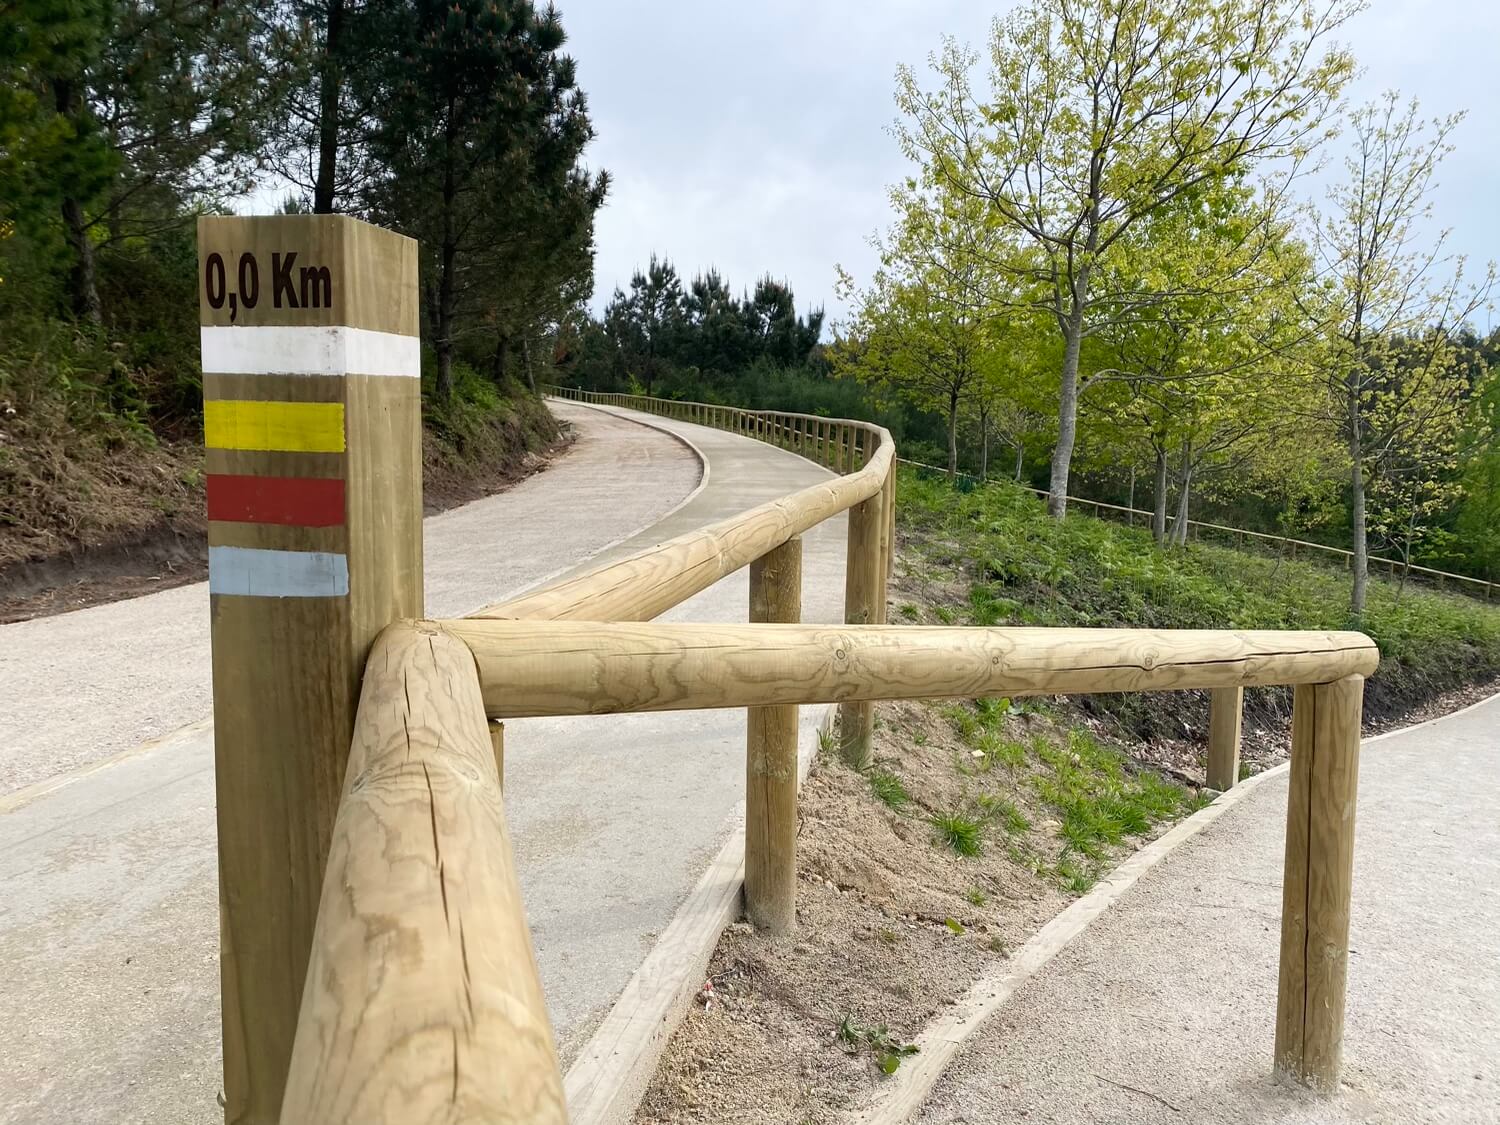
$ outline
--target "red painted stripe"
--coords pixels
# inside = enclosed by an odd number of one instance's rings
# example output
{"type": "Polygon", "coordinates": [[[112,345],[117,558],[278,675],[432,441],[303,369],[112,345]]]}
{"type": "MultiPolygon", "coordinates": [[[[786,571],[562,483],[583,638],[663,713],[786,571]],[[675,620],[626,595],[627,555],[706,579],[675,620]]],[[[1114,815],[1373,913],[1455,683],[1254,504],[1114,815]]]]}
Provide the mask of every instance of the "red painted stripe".
{"type": "Polygon", "coordinates": [[[210,520],[313,527],[341,526],[345,521],[345,481],[340,479],[301,478],[219,474],[209,474],[207,478],[207,515],[210,520]]]}

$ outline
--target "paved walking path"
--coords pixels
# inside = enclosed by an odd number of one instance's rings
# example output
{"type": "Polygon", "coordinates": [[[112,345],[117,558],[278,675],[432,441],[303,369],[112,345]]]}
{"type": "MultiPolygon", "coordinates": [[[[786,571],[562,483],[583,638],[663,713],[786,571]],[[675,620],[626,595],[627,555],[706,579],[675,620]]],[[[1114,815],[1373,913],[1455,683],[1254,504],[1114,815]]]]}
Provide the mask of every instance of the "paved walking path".
{"type": "MultiPolygon", "coordinates": [[[[19,1125],[191,1125],[219,1121],[218,932],[206,591],[201,585],[0,629],[0,1100],[0,1123],[19,1125]]],[[[743,714],[728,712],[507,723],[507,807],[549,1003],[565,1054],[575,1051],[612,1002],[722,842],[743,789],[743,714]]],[[[502,494],[426,521],[427,610],[437,616],[461,613],[598,558],[622,555],[827,476],[802,458],[738,437],[674,421],[639,425],[627,413],[553,404],[581,430],[578,446],[549,470],[502,494]],[[674,512],[700,481],[697,457],[663,430],[680,432],[700,447],[710,469],[705,487],[674,512]]],[[[842,520],[805,537],[805,619],[838,621],[842,605],[842,520]]],[[[675,619],[744,620],[748,581],[741,571],[678,608],[675,619]]]]}
{"type": "Polygon", "coordinates": [[[1491,1125],[1500,1120],[1500,697],[1470,710],[1366,745],[1361,754],[1343,1089],[1328,1101],[1270,1082],[1287,786],[1286,774],[1268,781],[1150,871],[1104,916],[1020,989],[960,1053],[919,1119],[949,1125],[997,1122],[1295,1125],[1491,1125]]]}

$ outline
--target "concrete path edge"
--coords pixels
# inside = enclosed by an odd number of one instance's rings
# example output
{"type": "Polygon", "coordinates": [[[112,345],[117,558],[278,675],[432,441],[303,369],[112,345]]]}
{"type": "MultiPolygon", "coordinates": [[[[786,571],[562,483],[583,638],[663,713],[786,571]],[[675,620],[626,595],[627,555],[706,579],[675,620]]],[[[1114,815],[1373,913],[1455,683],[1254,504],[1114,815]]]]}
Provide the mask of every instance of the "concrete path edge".
{"type": "MultiPolygon", "coordinates": [[[[623,1125],[633,1118],[672,1034],[681,1023],[705,977],[709,960],[724,930],[742,915],[745,834],[742,802],[729,820],[729,837],[565,1075],[564,1088],[571,1125],[623,1125]]],[[[823,737],[832,733],[836,705],[819,705],[820,715],[813,734],[799,746],[799,786],[806,780],[823,737]]]]}
{"type": "MultiPolygon", "coordinates": [[[[711,474],[709,459],[691,439],[657,423],[648,416],[612,409],[599,405],[548,396],[547,400],[565,403],[569,406],[608,414],[669,436],[687,449],[697,459],[700,469],[699,483],[676,504],[645,525],[603,544],[591,553],[590,558],[597,558],[612,549],[642,533],[650,527],[668,520],[697,498],[708,486],[711,474]]],[[[509,597],[516,598],[541,588],[579,567],[580,560],[576,560],[513,592],[509,597]]]]}
{"type": "MultiPolygon", "coordinates": [[[[1045,924],[997,971],[980,978],[952,1008],[931,1022],[915,1037],[916,1054],[844,1119],[852,1125],[903,1125],[920,1111],[961,1047],[1021,987],[1121,898],[1144,875],[1181,845],[1206,829],[1265,782],[1288,771],[1290,762],[1286,762],[1247,779],[1133,854],[1088,893],[1045,924]]],[[[1500,693],[1436,718],[1361,739],[1361,748],[1465,714],[1498,698],[1500,693]]]]}

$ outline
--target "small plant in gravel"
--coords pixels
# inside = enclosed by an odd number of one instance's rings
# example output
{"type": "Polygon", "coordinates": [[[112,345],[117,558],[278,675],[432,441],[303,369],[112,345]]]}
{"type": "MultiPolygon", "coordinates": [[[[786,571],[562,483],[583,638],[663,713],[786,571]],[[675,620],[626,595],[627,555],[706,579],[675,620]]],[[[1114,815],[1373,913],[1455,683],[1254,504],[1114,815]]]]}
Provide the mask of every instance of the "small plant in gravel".
{"type": "Polygon", "coordinates": [[[983,889],[976,886],[969,889],[965,895],[966,900],[972,905],[978,908],[982,908],[988,904],[989,899],[987,894],[983,889]]]}
{"type": "Polygon", "coordinates": [[[836,747],[836,740],[831,730],[824,728],[818,730],[818,743],[820,752],[824,754],[831,754],[836,747]]]}
{"type": "Polygon", "coordinates": [[[949,721],[955,731],[965,743],[972,743],[982,730],[977,713],[966,703],[952,703],[940,707],[941,714],[949,721]]]}
{"type": "Polygon", "coordinates": [[[1031,822],[1011,800],[990,794],[982,794],[977,799],[977,803],[988,819],[1000,824],[1009,835],[1017,835],[1027,832],[1031,827],[1031,822]]]}
{"type": "Polygon", "coordinates": [[[982,850],[982,821],[955,812],[933,814],[928,821],[937,831],[939,840],[959,855],[968,858],[978,856],[982,850]]]}
{"type": "Polygon", "coordinates": [[[898,612],[903,619],[910,621],[916,621],[920,619],[920,610],[914,603],[903,603],[899,608],[898,612]]]}
{"type": "Polygon", "coordinates": [[[1027,752],[1025,745],[1012,739],[1007,738],[995,731],[985,731],[976,741],[976,748],[984,752],[987,770],[997,762],[1014,770],[1026,764],[1027,752]]]}
{"type": "Polygon", "coordinates": [[[910,795],[900,778],[886,770],[872,769],[867,776],[872,790],[878,799],[894,810],[900,810],[910,802],[910,795]]]}
{"type": "Polygon", "coordinates": [[[1001,725],[1009,714],[1011,709],[1011,704],[1009,698],[983,698],[975,700],[975,710],[982,725],[988,729],[994,729],[1001,725]]]}
{"type": "Polygon", "coordinates": [[[1047,770],[1031,779],[1037,795],[1059,815],[1060,832],[1069,850],[1096,862],[1104,859],[1125,836],[1146,836],[1154,824],[1179,815],[1193,800],[1185,789],[1147,769],[1127,775],[1127,759],[1119,752],[1100,743],[1089,731],[1075,728],[1061,746],[1039,739],[1033,743],[1034,753],[1047,770]]]}
{"type": "Polygon", "coordinates": [[[1097,883],[1097,877],[1094,872],[1083,866],[1071,856],[1065,855],[1053,866],[1051,874],[1064,889],[1078,895],[1086,894],[1097,883]]]}
{"type": "Polygon", "coordinates": [[[965,932],[965,928],[963,924],[951,916],[944,919],[944,926],[951,932],[956,935],[960,935],[965,932]]]}
{"type": "Polygon", "coordinates": [[[917,1053],[918,1048],[914,1044],[904,1043],[893,1037],[885,1025],[869,1027],[858,1024],[851,1013],[845,1016],[838,1026],[836,1037],[847,1053],[856,1054],[868,1049],[874,1056],[876,1063],[883,1074],[890,1076],[898,1069],[902,1058],[917,1053]]]}

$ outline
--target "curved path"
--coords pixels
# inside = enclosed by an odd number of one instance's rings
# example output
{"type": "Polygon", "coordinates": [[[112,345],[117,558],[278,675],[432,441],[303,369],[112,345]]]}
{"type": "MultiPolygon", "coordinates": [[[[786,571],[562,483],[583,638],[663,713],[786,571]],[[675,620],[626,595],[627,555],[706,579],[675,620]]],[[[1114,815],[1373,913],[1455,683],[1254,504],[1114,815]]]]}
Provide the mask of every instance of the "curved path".
{"type": "Polygon", "coordinates": [[[1342,1088],[1327,1100],[1270,1081],[1288,774],[1269,777],[1210,826],[1168,855],[1076,940],[1030,979],[966,1044],[927,1102],[919,1120],[954,1125],[996,1121],[1179,1123],[1239,1125],[1492,1124],[1500,1119],[1500,696],[1437,721],[1366,741],[1361,757],[1342,1088]]]}
{"type": "MultiPolygon", "coordinates": [[[[220,1122],[217,899],[206,591],[199,585],[0,629],[0,986],[0,1123],[73,1125],[220,1122]]],[[[729,712],[508,723],[506,795],[521,876],[552,1016],[565,1054],[573,1052],[610,1006],[730,830],[743,787],[743,715],[729,712]]],[[[732,435],[677,422],[638,423],[627,413],[553,404],[579,427],[580,442],[551,468],[507,492],[426,520],[427,611],[451,616],[533,586],[594,556],[624,554],[823,478],[825,471],[796,456],[732,435]],[[699,460],[672,430],[700,448],[709,468],[701,490],[699,460]]],[[[843,521],[834,521],[805,538],[805,619],[842,619],[843,521]]],[[[741,571],[671,613],[678,619],[744,620],[748,579],[741,571]]]]}

